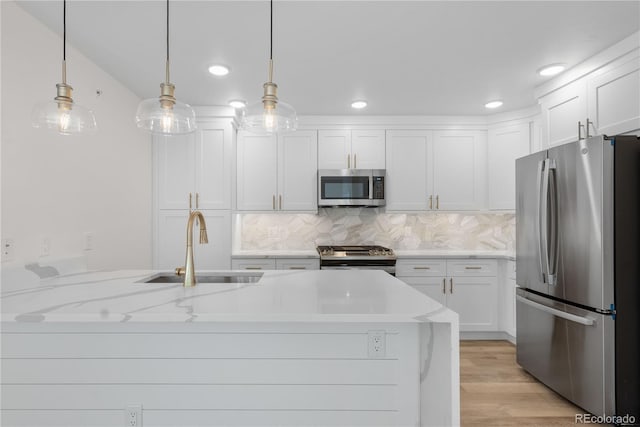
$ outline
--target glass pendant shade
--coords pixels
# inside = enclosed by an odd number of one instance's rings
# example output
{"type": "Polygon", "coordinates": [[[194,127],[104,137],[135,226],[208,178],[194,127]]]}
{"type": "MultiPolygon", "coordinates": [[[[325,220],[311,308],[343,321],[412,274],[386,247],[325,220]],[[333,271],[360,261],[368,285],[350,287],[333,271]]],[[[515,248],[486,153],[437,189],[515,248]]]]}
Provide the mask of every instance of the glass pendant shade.
{"type": "Polygon", "coordinates": [[[92,111],[82,106],[72,103],[61,103],[54,100],[36,105],[32,113],[32,125],[36,128],[43,128],[55,131],[63,135],[67,135],[95,131],[97,128],[96,120],[92,111]]]}
{"type": "Polygon", "coordinates": [[[273,107],[265,107],[263,100],[244,107],[241,111],[240,124],[241,128],[250,132],[258,134],[268,134],[291,131],[295,130],[297,126],[297,116],[293,107],[286,103],[280,101],[273,107]]]}
{"type": "Polygon", "coordinates": [[[151,98],[143,101],[139,104],[136,114],[136,122],[138,127],[154,134],[159,135],[168,135],[187,134],[196,131],[196,118],[194,110],[187,104],[175,100],[172,105],[168,106],[164,105],[164,101],[159,98],[151,98]]]}

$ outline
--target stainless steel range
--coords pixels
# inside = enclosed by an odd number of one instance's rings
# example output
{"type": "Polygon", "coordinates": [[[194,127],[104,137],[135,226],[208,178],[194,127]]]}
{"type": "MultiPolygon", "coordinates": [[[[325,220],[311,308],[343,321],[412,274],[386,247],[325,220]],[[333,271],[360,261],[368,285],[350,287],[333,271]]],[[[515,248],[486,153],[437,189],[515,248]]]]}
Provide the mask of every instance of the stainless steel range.
{"type": "Polygon", "coordinates": [[[392,249],[373,245],[351,245],[339,246],[318,246],[317,250],[320,255],[320,269],[378,269],[383,270],[395,276],[396,256],[392,249]]]}

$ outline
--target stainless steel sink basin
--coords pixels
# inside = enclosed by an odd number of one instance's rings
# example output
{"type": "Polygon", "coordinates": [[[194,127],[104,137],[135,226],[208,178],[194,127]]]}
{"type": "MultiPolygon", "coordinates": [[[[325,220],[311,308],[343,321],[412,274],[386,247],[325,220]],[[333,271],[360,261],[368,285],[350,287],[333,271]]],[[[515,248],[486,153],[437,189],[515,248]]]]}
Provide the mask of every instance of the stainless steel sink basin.
{"type": "MultiPolygon", "coordinates": [[[[247,274],[239,273],[219,273],[221,274],[212,273],[196,274],[196,282],[200,284],[215,283],[257,283],[261,278],[264,273],[252,273],[247,274]]],[[[184,281],[184,277],[169,273],[161,273],[142,280],[141,283],[181,283],[184,281]]]]}

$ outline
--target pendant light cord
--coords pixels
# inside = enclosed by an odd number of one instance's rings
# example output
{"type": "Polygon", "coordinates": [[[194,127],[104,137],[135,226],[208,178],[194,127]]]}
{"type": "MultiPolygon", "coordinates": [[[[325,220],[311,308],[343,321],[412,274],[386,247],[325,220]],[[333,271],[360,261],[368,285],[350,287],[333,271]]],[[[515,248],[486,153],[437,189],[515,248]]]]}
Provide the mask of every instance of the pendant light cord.
{"type": "Polygon", "coordinates": [[[166,81],[167,85],[170,81],[169,66],[169,0],[167,0],[166,3],[166,81]]]}
{"type": "Polygon", "coordinates": [[[66,0],[63,0],[63,50],[62,73],[62,83],[66,85],[66,0]]]}
{"type": "Polygon", "coordinates": [[[268,70],[268,81],[271,82],[273,81],[273,0],[270,0],[270,50],[268,70]]]}

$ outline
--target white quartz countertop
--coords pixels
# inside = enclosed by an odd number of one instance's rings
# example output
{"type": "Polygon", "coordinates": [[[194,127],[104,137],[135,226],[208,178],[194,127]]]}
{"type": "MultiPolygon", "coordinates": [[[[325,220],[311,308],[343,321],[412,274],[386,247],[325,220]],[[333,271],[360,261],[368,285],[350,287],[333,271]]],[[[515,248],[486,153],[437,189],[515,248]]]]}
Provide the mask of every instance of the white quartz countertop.
{"type": "Polygon", "coordinates": [[[357,322],[452,322],[458,315],[397,279],[381,271],[350,270],[344,271],[265,271],[263,277],[256,283],[202,283],[193,288],[185,288],[180,284],[148,284],[141,281],[160,272],[149,270],[120,270],[66,275],[26,282],[24,286],[14,282],[1,294],[2,322],[196,322],[221,321],[357,322]]]}
{"type": "Polygon", "coordinates": [[[424,249],[408,250],[400,249],[398,250],[394,250],[399,259],[434,258],[493,258],[515,260],[515,253],[511,251],[470,250],[459,250],[437,249],[424,249]]]}
{"type": "Polygon", "coordinates": [[[232,258],[313,258],[318,259],[320,254],[314,249],[312,250],[238,250],[232,252],[232,258]]]}

